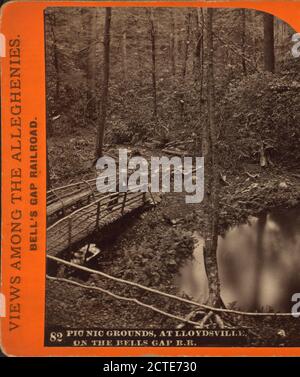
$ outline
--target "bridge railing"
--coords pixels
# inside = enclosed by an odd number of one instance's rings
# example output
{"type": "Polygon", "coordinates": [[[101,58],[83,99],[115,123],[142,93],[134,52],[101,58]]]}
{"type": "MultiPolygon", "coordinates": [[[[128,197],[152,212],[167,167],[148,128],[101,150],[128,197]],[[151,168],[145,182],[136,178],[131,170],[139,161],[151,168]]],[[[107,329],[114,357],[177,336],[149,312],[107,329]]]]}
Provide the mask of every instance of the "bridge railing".
{"type": "Polygon", "coordinates": [[[49,190],[47,192],[47,217],[48,223],[51,223],[51,219],[60,217],[65,216],[76,208],[82,207],[82,206],[94,201],[104,194],[99,191],[96,184],[97,178],[81,181],[49,190]]]}
{"type": "Polygon", "coordinates": [[[89,204],[71,213],[53,224],[47,228],[47,254],[52,255],[56,255],[62,251],[70,248],[75,243],[87,237],[97,230],[106,225],[115,221],[120,218],[125,214],[145,204],[148,200],[147,193],[141,192],[130,192],[118,193],[111,193],[103,196],[89,204]]]}
{"type": "Polygon", "coordinates": [[[92,192],[93,192],[95,187],[96,178],[88,180],[83,180],[63,186],[51,189],[47,191],[47,204],[51,204],[59,199],[62,199],[78,192],[84,189],[88,189],[92,192]]]}

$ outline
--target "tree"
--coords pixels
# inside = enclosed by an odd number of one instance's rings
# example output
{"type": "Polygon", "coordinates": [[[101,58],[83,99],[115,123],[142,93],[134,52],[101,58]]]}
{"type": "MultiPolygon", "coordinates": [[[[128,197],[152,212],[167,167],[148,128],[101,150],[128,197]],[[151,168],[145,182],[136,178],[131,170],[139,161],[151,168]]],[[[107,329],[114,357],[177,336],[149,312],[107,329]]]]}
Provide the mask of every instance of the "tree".
{"type": "Polygon", "coordinates": [[[261,297],[262,277],[264,261],[264,252],[263,239],[265,227],[267,220],[267,213],[262,213],[259,217],[257,221],[257,232],[256,251],[256,255],[255,274],[253,294],[252,305],[251,309],[259,311],[260,307],[261,297]]]}
{"type": "Polygon", "coordinates": [[[51,182],[50,171],[49,156],[48,147],[46,142],[46,190],[50,190],[51,188],[51,182]]]}
{"type": "Polygon", "coordinates": [[[123,62],[124,78],[125,84],[127,81],[127,40],[126,29],[124,29],[122,37],[122,42],[123,58],[123,62]]]}
{"type": "MultiPolygon", "coordinates": [[[[264,258],[264,252],[263,239],[265,227],[267,219],[266,212],[259,215],[257,223],[256,257],[255,274],[253,296],[252,308],[258,311],[260,308],[260,296],[262,283],[262,279],[264,258]]],[[[274,73],[275,69],[274,39],[274,16],[266,13],[263,15],[264,27],[264,67],[265,71],[274,73]]],[[[265,154],[264,143],[262,139],[260,149],[260,164],[262,167],[267,165],[267,160],[265,154]]]]}
{"type": "Polygon", "coordinates": [[[96,91],[96,52],[95,43],[97,39],[97,14],[95,10],[92,10],[89,15],[87,23],[88,29],[88,34],[89,42],[87,56],[87,81],[88,89],[87,100],[90,101],[95,97],[96,91]]]}
{"type": "Polygon", "coordinates": [[[173,76],[177,75],[176,74],[176,53],[175,34],[175,30],[176,26],[175,23],[175,19],[174,10],[172,9],[170,10],[171,14],[171,26],[170,24],[171,29],[170,34],[170,48],[169,52],[170,56],[171,70],[173,76]]]}
{"type": "Polygon", "coordinates": [[[108,96],[109,83],[110,63],[110,35],[111,13],[111,8],[107,6],[106,10],[104,30],[104,42],[103,40],[104,47],[104,52],[103,75],[102,88],[100,102],[99,117],[99,121],[97,129],[97,135],[95,157],[97,159],[103,155],[103,146],[104,136],[106,121],[107,112],[108,96]]]}
{"type": "Polygon", "coordinates": [[[241,14],[241,42],[242,60],[242,69],[245,76],[247,74],[246,59],[245,60],[246,56],[246,12],[245,8],[240,10],[241,14]]]}
{"type": "Polygon", "coordinates": [[[264,69],[267,71],[274,73],[275,71],[275,62],[274,41],[274,16],[270,14],[264,13],[263,15],[264,37],[264,69]]]}
{"type": "MultiPolygon", "coordinates": [[[[55,80],[54,78],[55,85],[54,96],[58,104],[59,102],[60,104],[61,84],[61,76],[58,51],[57,40],[55,31],[57,24],[56,19],[56,15],[51,13],[47,18],[48,22],[46,25],[49,26],[50,32],[50,34],[52,38],[52,44],[51,53],[52,51],[53,64],[55,75],[55,80]]],[[[48,136],[53,136],[54,132],[52,120],[49,112],[47,112],[47,123],[46,127],[48,136]]],[[[59,107],[56,111],[60,111],[59,107]]]]}
{"type": "Polygon", "coordinates": [[[208,99],[208,122],[204,125],[203,136],[203,143],[202,150],[204,158],[205,168],[205,204],[204,255],[205,266],[208,280],[209,290],[208,304],[214,306],[223,306],[220,294],[220,284],[217,259],[218,229],[219,221],[219,171],[218,167],[216,145],[217,143],[215,117],[214,62],[213,37],[213,22],[214,8],[208,8],[207,32],[206,30],[207,40],[208,64],[207,77],[208,99]]]}
{"type": "Polygon", "coordinates": [[[152,7],[150,9],[150,18],[149,16],[150,22],[150,28],[151,46],[152,66],[152,83],[153,103],[153,116],[156,122],[157,118],[157,90],[156,69],[156,36],[154,20],[154,11],[152,7]]]}
{"type": "Polygon", "coordinates": [[[57,21],[56,23],[56,15],[54,14],[50,14],[48,18],[49,20],[50,28],[52,37],[53,49],[53,60],[56,78],[55,83],[55,93],[57,101],[59,102],[60,92],[60,87],[61,77],[59,64],[59,60],[57,42],[56,33],[55,33],[57,21]]]}
{"type": "MultiPolygon", "coordinates": [[[[91,121],[96,119],[96,86],[97,70],[97,66],[96,62],[97,60],[96,56],[97,34],[97,10],[89,10],[87,14],[87,21],[86,21],[88,37],[87,55],[86,72],[87,86],[85,118],[84,121],[86,122],[88,117],[91,121]]],[[[85,18],[83,12],[81,15],[82,23],[84,22],[85,18]]]]}
{"type": "Polygon", "coordinates": [[[194,68],[195,82],[199,82],[200,94],[200,105],[201,103],[203,87],[204,65],[204,14],[202,8],[197,8],[196,11],[195,16],[196,28],[194,56],[194,68]]]}
{"type": "Polygon", "coordinates": [[[182,77],[183,81],[184,81],[186,74],[187,68],[188,56],[190,40],[190,23],[191,15],[190,10],[186,16],[186,21],[185,19],[186,25],[186,37],[184,47],[184,54],[183,58],[184,58],[183,62],[182,71],[182,77]]]}

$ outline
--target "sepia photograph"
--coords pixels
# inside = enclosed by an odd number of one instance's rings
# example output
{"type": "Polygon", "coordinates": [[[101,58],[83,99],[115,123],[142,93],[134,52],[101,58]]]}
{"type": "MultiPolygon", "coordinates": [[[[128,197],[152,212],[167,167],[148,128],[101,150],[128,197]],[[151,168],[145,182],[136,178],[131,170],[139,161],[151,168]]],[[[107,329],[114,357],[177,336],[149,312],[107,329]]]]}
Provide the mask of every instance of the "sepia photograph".
{"type": "Polygon", "coordinates": [[[286,22],[270,14],[250,9],[185,7],[75,7],[49,7],[44,11],[47,127],[47,221],[45,331],[45,346],[220,347],[229,346],[262,347],[300,347],[300,36],[286,22]]]}

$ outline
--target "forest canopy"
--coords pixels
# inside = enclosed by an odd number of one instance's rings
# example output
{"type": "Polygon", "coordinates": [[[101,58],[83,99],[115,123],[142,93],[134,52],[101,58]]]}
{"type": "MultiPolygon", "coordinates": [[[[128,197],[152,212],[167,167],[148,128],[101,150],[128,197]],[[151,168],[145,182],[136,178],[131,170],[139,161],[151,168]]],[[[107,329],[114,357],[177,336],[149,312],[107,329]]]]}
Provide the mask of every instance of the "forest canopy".
{"type": "MultiPolygon", "coordinates": [[[[201,139],[203,126],[207,120],[207,84],[204,77],[207,67],[207,50],[204,45],[206,21],[205,10],[196,8],[176,9],[159,8],[154,10],[151,17],[149,9],[132,8],[128,9],[116,8],[111,21],[110,38],[110,78],[105,143],[122,143],[155,140],[163,144],[176,139],[188,139],[192,133],[201,139]],[[155,37],[155,111],[153,107],[152,52],[151,31],[152,26],[155,37]]],[[[222,144],[221,153],[226,154],[226,161],[233,166],[239,161],[246,158],[259,162],[259,150],[264,143],[270,154],[270,160],[273,151],[277,150],[276,160],[283,162],[290,161],[289,146],[297,144],[299,137],[298,119],[300,108],[298,89],[297,59],[293,59],[290,52],[292,29],[279,19],[274,18],[274,46],[276,57],[276,73],[264,73],[264,32],[261,12],[239,9],[219,9],[214,15],[214,40],[215,88],[217,104],[217,126],[222,144]],[[236,145],[233,154],[231,146],[234,141],[236,145]]],[[[70,8],[58,11],[54,8],[46,10],[46,29],[49,34],[47,52],[49,61],[47,65],[48,135],[58,135],[70,132],[76,134],[82,129],[93,131],[97,126],[100,93],[102,85],[104,9],[70,8]]]]}

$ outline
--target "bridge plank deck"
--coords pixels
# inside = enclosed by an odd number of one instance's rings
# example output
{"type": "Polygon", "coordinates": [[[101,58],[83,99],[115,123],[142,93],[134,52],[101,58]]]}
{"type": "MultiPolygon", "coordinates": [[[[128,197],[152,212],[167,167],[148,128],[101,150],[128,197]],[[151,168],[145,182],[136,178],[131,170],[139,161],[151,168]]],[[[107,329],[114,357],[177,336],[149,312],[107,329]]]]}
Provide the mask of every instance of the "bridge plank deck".
{"type": "Polygon", "coordinates": [[[84,207],[79,209],[48,227],[47,232],[47,254],[55,256],[66,249],[70,249],[76,243],[86,238],[92,234],[98,229],[99,230],[105,226],[112,223],[120,218],[145,204],[145,197],[144,193],[127,193],[124,207],[123,209],[124,193],[119,194],[111,194],[111,198],[101,198],[84,207]],[[100,215],[98,215],[99,212],[98,203],[100,203],[100,215]]]}

